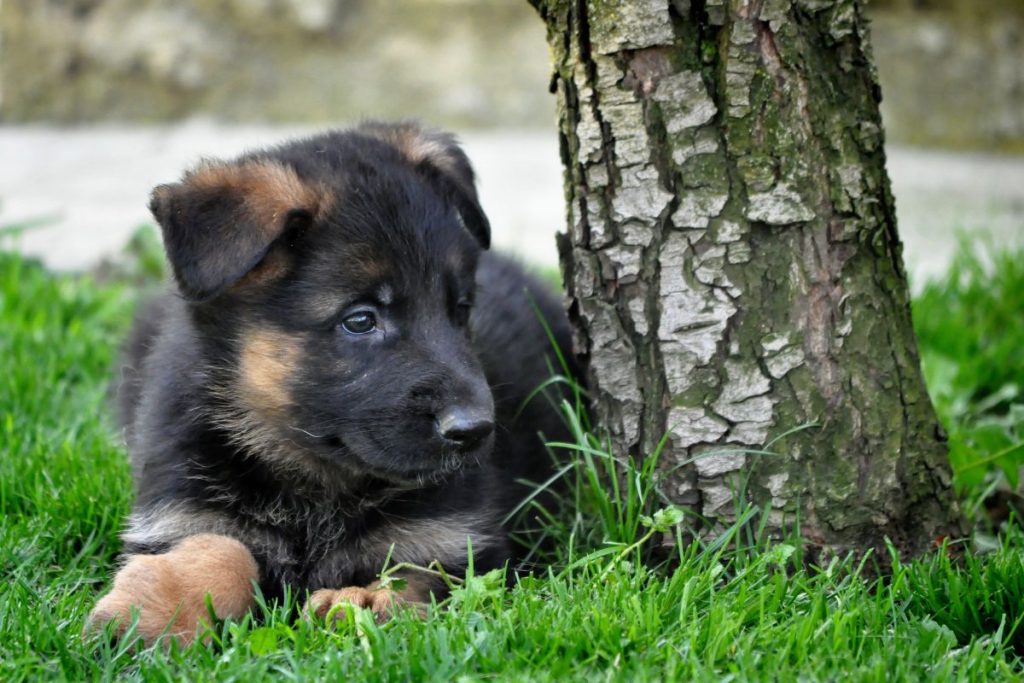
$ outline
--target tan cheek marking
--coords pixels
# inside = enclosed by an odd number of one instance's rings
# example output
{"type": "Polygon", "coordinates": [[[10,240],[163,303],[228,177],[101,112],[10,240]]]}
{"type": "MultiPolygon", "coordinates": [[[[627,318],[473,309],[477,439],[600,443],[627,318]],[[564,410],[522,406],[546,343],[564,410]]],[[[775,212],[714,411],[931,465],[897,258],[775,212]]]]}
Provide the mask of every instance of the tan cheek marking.
{"type": "Polygon", "coordinates": [[[240,356],[240,392],[242,400],[247,406],[261,413],[279,413],[292,402],[286,387],[297,363],[301,350],[301,337],[268,330],[253,330],[247,337],[240,356]]]}
{"type": "Polygon", "coordinates": [[[130,621],[133,608],[139,610],[138,633],[149,645],[165,632],[185,644],[195,639],[198,626],[209,621],[205,595],[209,594],[211,603],[217,615],[223,618],[237,618],[243,616],[253,603],[253,582],[259,579],[257,563],[247,548],[237,540],[209,533],[188,537],[166,553],[155,555],[133,555],[116,575],[111,591],[99,601],[90,614],[86,627],[87,631],[97,630],[110,621],[119,621],[118,633],[122,633],[130,621]]]}

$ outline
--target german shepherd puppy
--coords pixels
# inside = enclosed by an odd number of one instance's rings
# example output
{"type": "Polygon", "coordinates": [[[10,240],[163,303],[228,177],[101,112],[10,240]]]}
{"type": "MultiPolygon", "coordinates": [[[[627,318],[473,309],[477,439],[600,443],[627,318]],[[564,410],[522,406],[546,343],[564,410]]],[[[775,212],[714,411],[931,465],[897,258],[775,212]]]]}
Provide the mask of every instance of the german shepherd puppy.
{"type": "Polygon", "coordinates": [[[565,427],[545,400],[524,403],[557,365],[555,351],[537,313],[545,318],[564,357],[570,359],[568,326],[558,301],[514,264],[488,253],[490,225],[478,202],[471,165],[451,135],[410,124],[368,123],[347,132],[332,132],[223,162],[205,161],[177,183],[156,187],[149,205],[161,228],[175,284],[141,311],[128,346],[119,397],[138,498],[123,535],[126,558],[109,591],[90,614],[90,627],[116,620],[123,626],[140,610],[139,634],[151,642],[164,632],[188,642],[207,613],[206,593],[220,617],[239,616],[253,605],[254,581],[268,598],[309,594],[306,613],[322,615],[341,602],[370,608],[382,618],[402,603],[423,604],[447,591],[435,574],[409,569],[398,573],[402,581],[380,584],[377,577],[388,561],[425,567],[435,562],[457,577],[472,559],[477,573],[504,565],[513,555],[501,520],[528,491],[517,480],[541,481],[550,462],[539,435],[563,439],[565,427]]]}

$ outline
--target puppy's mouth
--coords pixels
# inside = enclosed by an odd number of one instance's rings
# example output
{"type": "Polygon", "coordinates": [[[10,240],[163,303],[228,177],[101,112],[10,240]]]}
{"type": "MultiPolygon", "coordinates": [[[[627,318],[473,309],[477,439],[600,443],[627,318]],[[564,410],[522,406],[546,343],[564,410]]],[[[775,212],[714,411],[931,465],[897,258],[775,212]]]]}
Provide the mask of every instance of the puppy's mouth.
{"type": "Polygon", "coordinates": [[[342,455],[342,458],[331,457],[333,461],[348,460],[350,470],[401,485],[421,485],[426,483],[439,481],[467,467],[480,462],[492,446],[491,438],[485,439],[476,447],[467,451],[448,449],[421,459],[414,463],[392,460],[385,467],[363,453],[368,451],[382,453],[386,453],[388,448],[377,443],[368,434],[359,440],[367,443],[356,444],[348,441],[339,435],[323,436],[317,440],[335,456],[342,455]]]}

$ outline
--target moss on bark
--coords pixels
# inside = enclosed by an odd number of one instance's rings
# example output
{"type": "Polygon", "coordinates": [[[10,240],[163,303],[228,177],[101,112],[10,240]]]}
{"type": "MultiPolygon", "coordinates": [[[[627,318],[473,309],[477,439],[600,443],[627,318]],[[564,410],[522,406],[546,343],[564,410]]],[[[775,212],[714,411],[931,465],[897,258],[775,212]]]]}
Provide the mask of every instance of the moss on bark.
{"type": "Polygon", "coordinates": [[[936,537],[959,533],[959,515],[952,492],[944,443],[920,373],[884,155],[877,86],[862,3],[851,0],[622,0],[534,0],[547,25],[554,63],[553,90],[557,93],[569,222],[561,251],[578,346],[587,366],[599,422],[619,452],[648,453],[667,430],[670,446],[662,464],[673,473],[667,494],[701,514],[708,534],[730,522],[738,489],[765,511],[771,531],[783,535],[799,520],[801,535],[827,553],[880,548],[887,536],[909,555],[928,548],[936,537]],[[744,454],[771,444],[776,455],[744,454]]]}

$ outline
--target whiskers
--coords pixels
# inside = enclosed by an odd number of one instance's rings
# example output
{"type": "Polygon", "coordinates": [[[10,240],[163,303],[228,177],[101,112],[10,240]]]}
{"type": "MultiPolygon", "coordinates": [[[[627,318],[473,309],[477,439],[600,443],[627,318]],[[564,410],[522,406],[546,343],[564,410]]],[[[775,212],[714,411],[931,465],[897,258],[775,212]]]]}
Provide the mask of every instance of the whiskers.
{"type": "Polygon", "coordinates": [[[288,428],[295,431],[299,432],[311,438],[318,439],[324,439],[329,438],[329,434],[315,434],[309,431],[295,425],[289,425],[288,428]]]}

